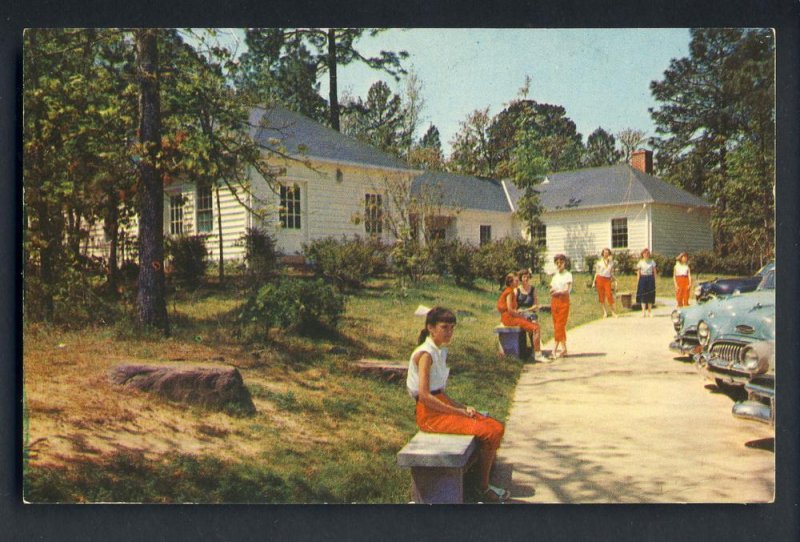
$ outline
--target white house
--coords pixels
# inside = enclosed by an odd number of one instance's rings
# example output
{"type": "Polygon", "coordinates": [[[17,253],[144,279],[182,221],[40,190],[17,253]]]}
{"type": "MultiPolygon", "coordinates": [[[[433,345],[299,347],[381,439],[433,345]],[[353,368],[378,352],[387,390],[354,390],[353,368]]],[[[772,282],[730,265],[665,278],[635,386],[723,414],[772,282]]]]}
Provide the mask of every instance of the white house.
{"type": "MultiPolygon", "coordinates": [[[[574,269],[583,270],[585,257],[594,254],[598,255],[605,246],[616,252],[627,250],[637,254],[646,246],[653,252],[672,257],[683,251],[692,252],[712,249],[711,206],[704,200],[665,182],[652,175],[652,153],[648,151],[635,151],[630,165],[624,164],[550,174],[541,186],[540,195],[544,210],[542,217],[543,227],[534,235],[546,249],[546,260],[550,261],[555,254],[564,253],[570,258],[574,269]]],[[[522,194],[512,183],[503,182],[513,208],[522,194]]]]}
{"type": "MultiPolygon", "coordinates": [[[[208,250],[216,258],[221,233],[225,259],[240,259],[245,255],[241,240],[247,229],[256,226],[274,235],[280,251],[287,255],[300,254],[304,243],[330,236],[373,236],[391,243],[394,239],[386,225],[387,213],[393,213],[390,187],[405,187],[414,197],[437,192],[440,196],[440,214],[425,221],[434,238],[457,239],[476,245],[502,238],[528,236],[514,213],[520,192],[511,182],[414,169],[397,158],[282,107],[253,109],[250,120],[252,138],[261,146],[276,177],[271,185],[253,171],[244,182],[247,189],[221,186],[218,199],[214,187],[177,182],[165,187],[164,225],[166,235],[206,234],[208,250]]],[[[652,154],[641,150],[634,155],[633,166],[620,165],[551,174],[542,186],[543,227],[535,233],[549,260],[558,252],[568,254],[576,270],[582,269],[585,255],[598,254],[603,247],[636,252],[647,246],[659,254],[674,255],[681,251],[711,250],[710,207],[705,201],[652,176],[652,154]]],[[[97,224],[85,250],[90,254],[108,256],[108,244],[97,224]]]]}

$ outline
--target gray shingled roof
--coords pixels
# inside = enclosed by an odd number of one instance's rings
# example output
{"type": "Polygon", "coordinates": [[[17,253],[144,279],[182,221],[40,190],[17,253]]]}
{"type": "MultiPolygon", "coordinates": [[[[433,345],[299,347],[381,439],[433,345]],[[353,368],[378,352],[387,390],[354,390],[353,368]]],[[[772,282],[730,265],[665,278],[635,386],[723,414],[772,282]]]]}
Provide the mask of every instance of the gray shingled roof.
{"type": "Polygon", "coordinates": [[[419,193],[426,188],[436,191],[440,190],[443,197],[442,205],[466,209],[473,209],[504,212],[511,212],[510,207],[502,185],[499,181],[491,179],[483,179],[475,177],[434,171],[427,171],[413,180],[411,189],[412,193],[419,193]]]}
{"type": "Polygon", "coordinates": [[[257,143],[266,149],[277,149],[294,157],[313,158],[383,168],[413,170],[408,164],[386,153],[327,127],[309,118],[279,106],[267,108],[256,108],[251,112],[250,121],[253,136],[257,143]]]}
{"type": "MultiPolygon", "coordinates": [[[[710,204],[701,198],[630,166],[625,163],[611,166],[585,169],[548,175],[549,182],[542,184],[540,190],[541,201],[546,211],[630,204],[653,203],[670,204],[695,207],[710,207],[710,204]]],[[[522,193],[510,182],[505,182],[514,206],[522,193]]]]}

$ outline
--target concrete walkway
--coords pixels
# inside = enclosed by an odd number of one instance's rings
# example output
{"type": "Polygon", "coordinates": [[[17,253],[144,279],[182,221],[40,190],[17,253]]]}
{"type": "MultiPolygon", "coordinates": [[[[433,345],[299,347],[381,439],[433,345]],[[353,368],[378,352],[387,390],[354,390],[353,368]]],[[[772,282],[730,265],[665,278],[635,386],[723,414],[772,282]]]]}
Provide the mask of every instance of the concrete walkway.
{"type": "Polygon", "coordinates": [[[596,321],[567,331],[568,357],[549,364],[526,364],[517,387],[498,460],[514,468],[510,487],[514,502],[541,503],[639,503],[770,502],[774,496],[774,455],[771,450],[773,431],[767,426],[735,419],[730,412],[734,401],[699,376],[692,364],[674,357],[667,347],[674,333],[669,316],[675,301],[661,300],[652,318],[643,318],[639,312],[596,321]]]}

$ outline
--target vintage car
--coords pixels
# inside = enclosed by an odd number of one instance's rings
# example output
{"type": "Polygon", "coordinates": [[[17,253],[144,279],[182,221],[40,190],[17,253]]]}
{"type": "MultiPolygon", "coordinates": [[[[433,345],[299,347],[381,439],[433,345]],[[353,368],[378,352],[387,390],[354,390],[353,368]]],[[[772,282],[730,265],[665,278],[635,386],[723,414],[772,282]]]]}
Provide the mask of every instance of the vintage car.
{"type": "Polygon", "coordinates": [[[744,386],[749,396],[747,400],[735,403],[731,411],[736,418],[757,421],[775,426],[775,386],[774,343],[771,343],[772,353],[770,357],[770,367],[766,373],[755,376],[744,386]]]}
{"type": "Polygon", "coordinates": [[[702,303],[714,298],[730,296],[736,292],[743,293],[754,291],[767,273],[775,267],[774,261],[764,266],[754,275],[750,277],[741,277],[725,279],[716,279],[698,284],[695,289],[695,296],[698,303],[702,303]]]}
{"type": "MultiPolygon", "coordinates": [[[[678,354],[696,356],[702,351],[702,347],[699,343],[697,335],[697,325],[708,313],[720,314],[729,312],[742,302],[737,299],[741,292],[737,292],[729,296],[717,297],[705,303],[700,303],[691,306],[673,310],[671,318],[676,334],[669,346],[670,350],[678,354]]],[[[774,264],[770,264],[763,269],[767,270],[755,290],[774,289],[774,264]],[[764,280],[771,273],[772,279],[764,280]]],[[[746,292],[745,296],[750,295],[746,292]]]]}
{"type": "Polygon", "coordinates": [[[770,359],[775,349],[764,345],[774,344],[775,334],[775,273],[774,268],[765,275],[757,291],[746,294],[735,295],[722,304],[715,303],[710,310],[702,316],[697,326],[697,335],[702,352],[694,356],[697,367],[705,376],[715,381],[720,387],[729,386],[743,386],[756,376],[767,373],[771,365],[770,359]]]}

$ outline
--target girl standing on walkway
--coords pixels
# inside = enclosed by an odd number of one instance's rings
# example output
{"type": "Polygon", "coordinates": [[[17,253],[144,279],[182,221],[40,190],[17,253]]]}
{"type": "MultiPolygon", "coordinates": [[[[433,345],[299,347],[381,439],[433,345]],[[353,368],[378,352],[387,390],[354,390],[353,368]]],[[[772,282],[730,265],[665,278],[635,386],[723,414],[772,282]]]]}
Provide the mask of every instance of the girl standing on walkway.
{"type": "Polygon", "coordinates": [[[554,347],[552,355],[552,359],[556,359],[567,355],[566,336],[566,326],[569,314],[569,310],[570,300],[569,295],[571,290],[573,279],[570,271],[566,271],[566,256],[562,254],[557,254],[554,258],[554,262],[557,268],[551,280],[550,288],[551,300],[551,313],[553,321],[554,335],[554,347]],[[559,345],[561,345],[561,349],[559,352],[559,345]]]}
{"type": "Polygon", "coordinates": [[[656,282],[657,270],[655,261],[651,259],[651,254],[648,248],[644,248],[641,253],[641,258],[637,264],[637,288],[636,301],[642,306],[642,317],[652,317],[652,307],[655,302],[656,292],[656,282]]]}
{"type": "Polygon", "coordinates": [[[448,349],[444,347],[451,342],[456,324],[456,318],[452,311],[441,307],[435,307],[427,312],[425,325],[419,336],[418,345],[411,355],[407,377],[407,388],[412,397],[416,399],[416,421],[419,428],[424,432],[472,435],[476,436],[480,443],[478,462],[480,481],[480,499],[492,502],[502,502],[510,497],[510,491],[489,484],[490,471],[504,433],[504,425],[493,418],[478,413],[474,407],[463,405],[450,398],[445,392],[449,371],[446,362],[448,349]]]}
{"type": "Polygon", "coordinates": [[[673,272],[673,280],[676,292],[677,307],[684,307],[689,305],[689,295],[691,287],[691,275],[690,268],[688,264],[688,253],[682,252],[678,257],[673,272]]]}
{"type": "MultiPolygon", "coordinates": [[[[501,294],[497,303],[497,309],[500,313],[502,324],[509,327],[513,326],[520,327],[531,336],[531,341],[534,352],[534,361],[542,361],[539,329],[540,329],[538,322],[529,320],[523,313],[518,310],[518,297],[517,288],[520,283],[517,273],[509,273],[505,279],[505,283],[506,287],[501,294]]],[[[535,291],[531,294],[535,297],[535,291]]]]}
{"type": "Polygon", "coordinates": [[[601,252],[601,258],[596,262],[594,279],[591,285],[597,289],[599,301],[603,310],[603,316],[605,319],[608,315],[606,308],[606,303],[612,315],[617,317],[614,307],[614,298],[612,292],[612,282],[614,279],[614,262],[611,256],[611,250],[605,247],[601,252]]]}

